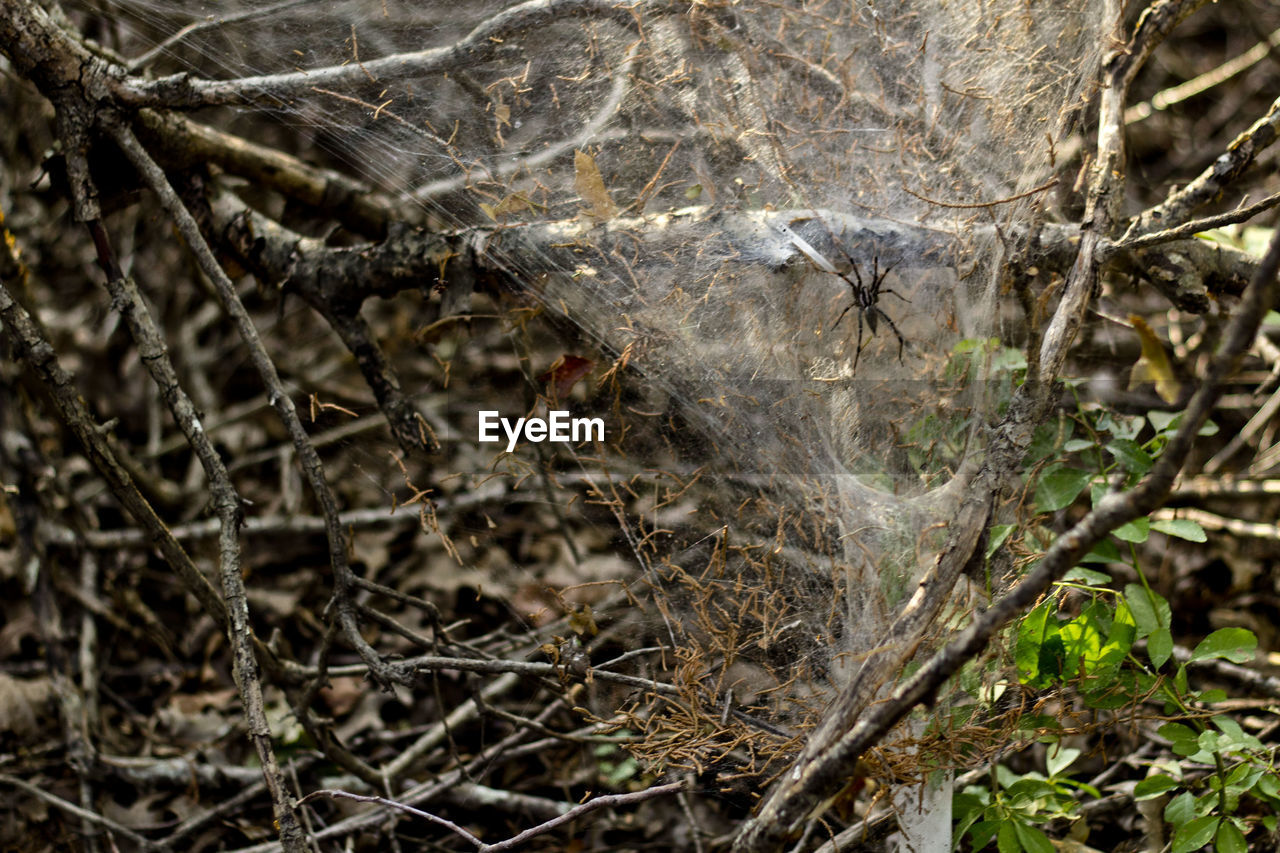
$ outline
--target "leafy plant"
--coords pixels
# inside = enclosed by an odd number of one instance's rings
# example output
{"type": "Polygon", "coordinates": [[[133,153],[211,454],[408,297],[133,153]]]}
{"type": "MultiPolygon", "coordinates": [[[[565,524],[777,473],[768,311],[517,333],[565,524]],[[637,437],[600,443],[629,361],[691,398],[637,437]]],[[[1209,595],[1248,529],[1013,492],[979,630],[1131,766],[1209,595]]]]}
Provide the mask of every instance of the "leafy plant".
{"type": "MultiPolygon", "coordinates": [[[[1211,843],[1226,853],[1244,853],[1250,825],[1240,814],[1240,802],[1248,796],[1274,809],[1280,805],[1280,777],[1273,769],[1271,752],[1229,716],[1205,717],[1200,707],[1226,697],[1220,690],[1193,690],[1189,684],[1187,664],[1218,658],[1241,664],[1252,658],[1257,642],[1252,632],[1237,627],[1218,630],[1206,637],[1184,661],[1175,661],[1170,604],[1145,580],[1135,548],[1154,531],[1196,542],[1205,542],[1205,533],[1194,521],[1138,518],[1114,530],[1021,621],[1014,632],[1013,651],[1019,682],[1032,688],[1072,687],[1087,706],[1100,711],[1134,705],[1153,697],[1163,701],[1163,713],[1172,719],[1157,730],[1181,760],[1139,782],[1134,795],[1138,801],[1171,796],[1163,816],[1174,829],[1170,853],[1189,853],[1211,843]],[[1117,590],[1108,574],[1085,564],[1103,565],[1128,561],[1140,580],[1117,590]],[[1069,616],[1061,612],[1067,594],[1086,597],[1069,616]]],[[[1179,416],[1157,411],[1133,418],[1078,405],[1076,416],[1043,426],[1027,457],[1027,470],[1040,470],[1031,493],[1035,515],[1067,510],[1087,491],[1095,506],[1109,490],[1130,488],[1151,469],[1178,427],[1179,416]]],[[[1047,777],[1036,773],[1017,775],[1004,766],[995,766],[990,786],[970,786],[955,796],[956,842],[965,836],[975,851],[995,842],[1000,853],[1049,851],[1054,848],[1038,825],[1049,819],[1071,817],[1080,793],[1098,797],[1098,791],[1061,776],[1080,753],[1064,747],[1052,726],[1039,729],[1040,740],[1051,744],[1047,777]]],[[[991,529],[988,556],[1015,538],[1021,551],[1034,555],[1052,540],[1044,526],[997,525],[991,529]]],[[[1274,814],[1260,820],[1269,831],[1277,828],[1274,814]]],[[[1201,433],[1211,435],[1217,428],[1210,423],[1201,433]]]]}
{"type": "Polygon", "coordinates": [[[952,812],[958,821],[952,846],[958,845],[961,838],[967,836],[974,850],[982,849],[994,840],[1000,853],[1052,853],[1055,847],[1038,825],[1055,818],[1069,818],[1076,812],[1076,791],[1082,791],[1096,797],[1099,793],[1089,785],[1073,781],[1063,773],[1081,754],[1080,750],[1057,745],[1046,758],[1047,775],[1034,772],[1019,775],[1002,765],[994,766],[990,786],[972,785],[955,795],[952,812]]]}

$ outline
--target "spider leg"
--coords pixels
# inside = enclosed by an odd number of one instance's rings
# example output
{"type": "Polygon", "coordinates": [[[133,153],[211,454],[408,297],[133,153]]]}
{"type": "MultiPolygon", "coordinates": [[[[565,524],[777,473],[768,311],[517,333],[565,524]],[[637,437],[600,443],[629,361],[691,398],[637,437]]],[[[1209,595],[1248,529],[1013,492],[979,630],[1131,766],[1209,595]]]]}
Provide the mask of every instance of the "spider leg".
{"type": "Polygon", "coordinates": [[[878,307],[872,309],[886,321],[897,338],[899,345],[899,350],[898,357],[901,364],[903,360],[903,351],[905,344],[905,340],[903,336],[887,313],[883,312],[878,307]]]}
{"type": "Polygon", "coordinates": [[[890,293],[905,301],[909,302],[911,301],[891,289],[884,289],[883,285],[886,278],[898,264],[898,261],[886,267],[882,273],[878,271],[878,256],[873,259],[877,265],[877,271],[870,288],[873,300],[878,300],[881,293],[890,293]]]}
{"type": "Polygon", "coordinates": [[[842,274],[841,276],[855,291],[860,292],[865,291],[865,286],[860,274],[859,269],[857,265],[850,256],[846,253],[846,257],[848,257],[851,265],[851,269],[857,281],[856,286],[847,276],[842,274]]]}
{"type": "Polygon", "coordinates": [[[836,321],[831,326],[830,330],[834,330],[834,329],[848,312],[857,304],[856,300],[855,300],[841,312],[836,321]]]}
{"type": "Polygon", "coordinates": [[[855,352],[855,358],[852,370],[855,374],[863,346],[862,342],[863,314],[860,310],[858,317],[859,321],[858,326],[858,335],[857,344],[855,352]]]}
{"type": "MultiPolygon", "coordinates": [[[[831,237],[833,246],[835,246],[849,263],[856,275],[858,275],[858,286],[861,287],[862,283],[858,270],[857,264],[853,257],[845,248],[841,241],[834,236],[828,227],[828,233],[831,237]]],[[[854,283],[841,273],[841,276],[852,285],[854,283]]]]}

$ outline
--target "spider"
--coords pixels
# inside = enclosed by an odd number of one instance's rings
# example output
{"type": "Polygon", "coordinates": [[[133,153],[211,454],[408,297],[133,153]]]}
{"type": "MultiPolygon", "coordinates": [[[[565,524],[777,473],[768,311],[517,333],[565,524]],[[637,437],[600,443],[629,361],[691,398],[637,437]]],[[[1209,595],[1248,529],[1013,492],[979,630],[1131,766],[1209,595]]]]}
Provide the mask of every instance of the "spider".
{"type": "Polygon", "coordinates": [[[856,281],[838,270],[832,270],[848,284],[852,292],[853,300],[841,313],[831,327],[832,331],[852,308],[858,308],[858,336],[853,369],[856,370],[863,346],[863,321],[869,328],[872,336],[876,335],[879,318],[883,318],[895,335],[899,344],[898,358],[901,364],[905,342],[904,337],[890,317],[878,304],[881,294],[891,294],[906,302],[911,302],[893,290],[883,288],[884,280],[897,264],[891,264],[881,273],[878,264],[878,256],[873,256],[873,268],[870,286],[865,285],[857,265],[847,254],[856,281]]]}

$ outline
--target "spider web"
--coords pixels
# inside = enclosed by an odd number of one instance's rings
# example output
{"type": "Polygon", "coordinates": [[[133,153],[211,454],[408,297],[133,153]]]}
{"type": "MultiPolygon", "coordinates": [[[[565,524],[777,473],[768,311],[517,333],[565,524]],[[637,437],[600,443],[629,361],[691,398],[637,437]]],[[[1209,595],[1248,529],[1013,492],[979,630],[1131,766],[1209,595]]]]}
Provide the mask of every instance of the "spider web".
{"type": "MultiPolygon", "coordinates": [[[[1016,359],[998,344],[1012,311],[998,280],[1008,238],[1054,209],[1055,148],[1067,134],[1096,65],[1101,14],[1094,0],[919,3],[825,2],[382,2],[156,3],[111,0],[111,42],[157,74],[184,72],[225,83],[223,105],[206,117],[248,137],[326,156],[383,191],[417,205],[432,228],[481,231],[514,282],[644,379],[642,396],[662,458],[650,515],[622,518],[638,558],[666,599],[667,625],[680,642],[713,646],[711,670],[691,677],[713,705],[723,694],[733,660],[751,653],[786,691],[769,700],[775,720],[802,721],[861,653],[879,643],[958,497],[946,488],[958,470],[981,460],[983,430],[1016,359]],[[702,626],[689,613],[713,613],[709,594],[723,615],[702,626]]],[[[622,452],[643,455],[640,439],[622,452]]]]}

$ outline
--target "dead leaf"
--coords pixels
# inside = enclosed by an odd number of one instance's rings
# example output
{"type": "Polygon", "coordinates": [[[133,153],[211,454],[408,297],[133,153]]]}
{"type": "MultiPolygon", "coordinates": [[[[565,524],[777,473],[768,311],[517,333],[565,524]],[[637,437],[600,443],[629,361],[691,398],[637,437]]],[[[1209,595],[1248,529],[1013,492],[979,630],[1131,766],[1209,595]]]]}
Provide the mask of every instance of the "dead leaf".
{"type": "Polygon", "coordinates": [[[549,393],[552,401],[558,401],[566,399],[576,383],[589,374],[594,365],[594,361],[565,353],[553,363],[550,369],[537,377],[538,382],[549,383],[549,393]]]}
{"type": "Polygon", "coordinates": [[[344,716],[352,710],[367,691],[367,687],[363,678],[349,677],[331,677],[328,685],[320,689],[320,696],[328,706],[331,713],[336,717],[344,716]]]}
{"type": "Polygon", "coordinates": [[[580,608],[576,608],[568,614],[568,625],[579,637],[595,636],[599,630],[594,618],[590,605],[584,605],[580,608]]]}
{"type": "Polygon", "coordinates": [[[547,210],[546,206],[536,203],[523,193],[518,192],[507,195],[495,205],[480,202],[479,206],[484,213],[492,219],[496,221],[508,215],[530,211],[547,210]]]}
{"type": "Polygon", "coordinates": [[[579,150],[575,150],[575,187],[583,201],[589,205],[589,212],[595,218],[601,220],[610,219],[617,215],[618,209],[612,200],[607,190],[602,176],[593,157],[579,150]]]}
{"type": "Polygon", "coordinates": [[[41,721],[50,718],[46,706],[53,694],[53,683],[47,676],[30,679],[18,679],[0,671],[0,732],[9,732],[19,738],[28,738],[39,730],[41,721]]]}
{"type": "Polygon", "coordinates": [[[0,546],[6,546],[16,539],[16,523],[9,507],[7,498],[3,490],[0,488],[0,546]]]}
{"type": "Polygon", "coordinates": [[[1129,389],[1146,382],[1153,382],[1158,395],[1166,402],[1172,404],[1178,401],[1182,387],[1177,379],[1162,343],[1142,317],[1135,315],[1130,315],[1129,319],[1140,340],[1142,355],[1132,368],[1129,389]]]}

